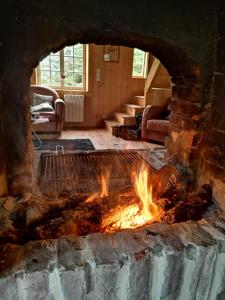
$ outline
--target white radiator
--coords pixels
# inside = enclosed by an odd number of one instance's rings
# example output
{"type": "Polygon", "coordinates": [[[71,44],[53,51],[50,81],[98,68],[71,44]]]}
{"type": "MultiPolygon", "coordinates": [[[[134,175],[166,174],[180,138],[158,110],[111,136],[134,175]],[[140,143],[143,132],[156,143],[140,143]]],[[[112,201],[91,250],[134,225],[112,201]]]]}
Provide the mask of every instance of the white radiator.
{"type": "Polygon", "coordinates": [[[64,95],[65,105],[65,122],[83,122],[84,120],[84,95],[76,95],[66,94],[64,95]]]}

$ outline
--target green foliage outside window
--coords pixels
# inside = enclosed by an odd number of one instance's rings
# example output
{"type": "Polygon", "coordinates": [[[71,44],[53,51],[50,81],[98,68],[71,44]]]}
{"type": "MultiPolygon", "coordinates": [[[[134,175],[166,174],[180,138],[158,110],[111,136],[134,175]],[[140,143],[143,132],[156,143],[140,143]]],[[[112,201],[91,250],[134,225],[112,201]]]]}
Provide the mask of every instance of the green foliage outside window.
{"type": "Polygon", "coordinates": [[[83,45],[77,43],[77,45],[65,47],[64,49],[56,53],[50,55],[41,61],[39,70],[40,72],[40,84],[56,87],[74,87],[80,88],[84,87],[84,50],[83,45]]]}
{"type": "Polygon", "coordinates": [[[145,67],[145,61],[146,53],[140,49],[134,48],[133,55],[133,64],[132,77],[144,77],[145,67]]]}

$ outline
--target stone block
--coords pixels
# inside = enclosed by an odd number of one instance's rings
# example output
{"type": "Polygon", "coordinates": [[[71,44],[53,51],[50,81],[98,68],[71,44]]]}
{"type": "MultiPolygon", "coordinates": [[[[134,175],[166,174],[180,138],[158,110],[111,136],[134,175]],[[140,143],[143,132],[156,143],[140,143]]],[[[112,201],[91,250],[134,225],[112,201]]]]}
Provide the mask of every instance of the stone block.
{"type": "Polygon", "coordinates": [[[24,273],[18,274],[17,277],[18,299],[21,300],[29,300],[33,299],[38,300],[51,300],[53,299],[49,289],[48,280],[48,272],[46,271],[36,271],[38,272],[24,273]]]}
{"type": "Polygon", "coordinates": [[[211,125],[213,129],[218,130],[225,130],[225,111],[224,113],[220,107],[216,108],[218,107],[214,108],[212,112],[211,125]]]}
{"type": "Polygon", "coordinates": [[[64,300],[71,300],[75,299],[77,300],[81,300],[85,299],[86,291],[86,285],[84,268],[78,267],[74,270],[63,271],[61,275],[61,285],[62,289],[63,297],[64,300]]]}
{"type": "MultiPolygon", "coordinates": [[[[188,74],[186,69],[186,71],[184,75],[184,71],[182,75],[179,71],[181,71],[175,67],[173,69],[173,77],[172,75],[171,81],[175,84],[180,87],[194,87],[198,85],[199,85],[199,66],[193,65],[191,66],[192,70],[193,71],[188,74]],[[194,74],[193,72],[194,70],[194,74]],[[196,75],[198,76],[195,76],[196,75]]],[[[176,64],[176,60],[175,59],[173,63],[176,64]]]]}
{"type": "Polygon", "coordinates": [[[225,182],[225,168],[220,165],[216,163],[213,163],[208,161],[204,161],[204,166],[203,164],[204,172],[211,174],[211,180],[218,179],[219,179],[223,182],[225,182]]]}
{"type": "Polygon", "coordinates": [[[61,284],[61,277],[60,279],[61,270],[60,270],[56,267],[50,272],[49,273],[48,280],[49,280],[48,284],[50,292],[52,299],[57,300],[59,300],[64,299],[63,292],[61,284]]]}
{"type": "Polygon", "coordinates": [[[116,263],[111,264],[96,265],[95,276],[95,283],[94,290],[88,295],[87,299],[91,300],[94,299],[107,299],[112,300],[116,299],[133,300],[135,299],[132,294],[130,299],[128,295],[129,291],[129,281],[130,275],[129,277],[130,272],[128,266],[124,265],[119,262],[116,263]]]}
{"type": "Polygon", "coordinates": [[[166,144],[167,150],[166,159],[176,161],[180,163],[185,166],[189,166],[190,160],[189,161],[190,156],[190,152],[192,147],[194,132],[188,131],[182,131],[178,132],[171,132],[169,137],[167,139],[166,144]]]}
{"type": "Polygon", "coordinates": [[[133,256],[131,257],[129,266],[128,291],[128,298],[126,299],[148,299],[148,296],[150,291],[151,285],[150,286],[152,266],[151,259],[149,251],[144,251],[141,253],[137,254],[137,253],[133,256]],[[137,287],[136,282],[140,282],[140,283],[137,287]]]}
{"type": "MultiPolygon", "coordinates": [[[[215,262],[215,267],[216,272],[215,272],[213,277],[212,278],[212,282],[211,284],[213,288],[210,290],[210,294],[209,299],[221,299],[220,296],[225,294],[225,288],[224,284],[225,280],[225,237],[220,230],[221,227],[216,228],[215,225],[217,226],[221,226],[218,224],[218,220],[215,220],[215,218],[216,217],[212,218],[210,223],[204,219],[198,222],[199,225],[206,231],[216,240],[217,240],[219,246],[217,256],[215,262]],[[217,225],[213,222],[216,221],[217,225]]],[[[225,222],[222,226],[224,230],[225,228],[225,222]]]]}
{"type": "Polygon", "coordinates": [[[185,247],[185,269],[183,275],[182,284],[179,295],[178,299],[184,299],[191,300],[195,298],[198,299],[207,299],[211,289],[210,286],[211,280],[213,273],[214,264],[217,254],[218,245],[216,241],[209,233],[202,229],[199,225],[194,222],[185,222],[187,223],[174,224],[175,230],[185,247]]]}
{"type": "Polygon", "coordinates": [[[176,99],[178,98],[173,98],[171,102],[171,108],[172,112],[178,114],[191,117],[191,116],[200,114],[201,112],[200,104],[198,103],[193,103],[189,101],[182,100],[176,99]]]}
{"type": "MultiPolygon", "coordinates": [[[[211,130],[208,137],[208,142],[214,146],[216,146],[223,149],[224,148],[225,150],[224,144],[225,146],[225,131],[223,130],[211,130]]],[[[225,152],[225,151],[221,151],[224,152],[225,152]]]]}
{"type": "Polygon", "coordinates": [[[25,267],[25,259],[24,255],[23,248],[18,245],[8,244],[4,245],[0,245],[0,253],[1,254],[0,261],[0,274],[1,274],[5,276],[13,272],[18,272],[22,271],[25,267]]]}
{"type": "Polygon", "coordinates": [[[188,101],[194,103],[199,103],[201,100],[201,91],[199,88],[195,87],[193,87],[176,85],[174,86],[173,87],[172,92],[173,98],[188,101]]]}
{"type": "Polygon", "coordinates": [[[199,126],[199,117],[195,116],[191,117],[189,117],[175,113],[172,113],[170,119],[170,123],[172,127],[175,127],[179,129],[180,130],[185,130],[189,131],[192,130],[196,130],[199,126]]]}
{"type": "Polygon", "coordinates": [[[204,159],[215,164],[221,165],[220,166],[225,168],[225,152],[223,153],[221,152],[219,147],[207,147],[205,151],[204,152],[204,159]]]}
{"type": "Polygon", "coordinates": [[[89,250],[87,239],[86,237],[67,237],[69,238],[64,238],[60,239],[58,246],[58,260],[59,264],[67,270],[69,269],[73,269],[77,267],[84,267],[86,258],[87,259],[91,259],[92,255],[92,252],[90,248],[89,250]]]}
{"type": "Polygon", "coordinates": [[[10,276],[6,277],[0,278],[0,299],[5,300],[17,300],[18,298],[17,289],[16,280],[14,276],[10,276]]]}
{"type": "Polygon", "coordinates": [[[214,91],[215,95],[214,95],[215,97],[220,96],[218,97],[224,98],[225,96],[225,91],[224,87],[225,79],[225,74],[223,73],[216,72],[215,74],[214,72],[214,91]]]}
{"type": "Polygon", "coordinates": [[[28,272],[34,272],[42,270],[51,270],[56,264],[57,266],[57,245],[56,247],[57,242],[53,240],[47,240],[45,241],[37,241],[30,243],[26,244],[24,247],[24,254],[23,252],[25,263],[25,270],[28,272]]]}

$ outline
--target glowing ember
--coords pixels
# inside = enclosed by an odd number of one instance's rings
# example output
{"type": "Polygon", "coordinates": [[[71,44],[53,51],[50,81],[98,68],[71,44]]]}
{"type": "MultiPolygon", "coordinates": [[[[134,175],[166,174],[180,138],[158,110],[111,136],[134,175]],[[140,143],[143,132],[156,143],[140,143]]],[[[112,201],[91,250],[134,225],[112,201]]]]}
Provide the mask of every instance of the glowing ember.
{"type": "Polygon", "coordinates": [[[162,210],[158,206],[154,204],[152,194],[152,188],[149,182],[149,173],[147,167],[142,167],[139,173],[135,175],[135,180],[134,185],[138,196],[140,200],[140,203],[130,205],[124,209],[116,212],[106,221],[106,219],[104,223],[112,226],[113,230],[114,229],[137,228],[151,222],[160,216],[162,210]]]}

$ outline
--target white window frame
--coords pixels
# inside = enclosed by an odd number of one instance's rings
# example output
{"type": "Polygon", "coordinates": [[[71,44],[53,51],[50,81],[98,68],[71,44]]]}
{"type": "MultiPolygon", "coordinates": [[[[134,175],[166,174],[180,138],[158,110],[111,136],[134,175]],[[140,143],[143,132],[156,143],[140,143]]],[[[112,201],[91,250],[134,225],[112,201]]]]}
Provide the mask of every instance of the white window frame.
{"type": "MultiPolygon", "coordinates": [[[[61,78],[60,85],[58,86],[51,85],[49,86],[57,90],[64,90],[83,91],[88,91],[88,80],[89,72],[88,74],[89,66],[89,45],[85,44],[83,44],[83,85],[82,87],[72,86],[73,87],[68,86],[64,86],[64,80],[62,77],[62,76],[64,72],[64,47],[63,49],[59,51],[60,61],[60,68],[61,78]]],[[[37,83],[41,85],[41,74],[40,63],[39,66],[37,68],[37,83]]]]}
{"type": "Polygon", "coordinates": [[[144,57],[142,70],[142,74],[140,75],[133,75],[134,63],[134,51],[136,48],[133,49],[132,64],[132,78],[140,79],[147,78],[148,71],[148,67],[149,53],[147,52],[144,53],[144,57]]]}

